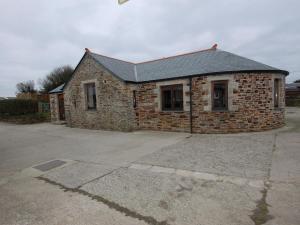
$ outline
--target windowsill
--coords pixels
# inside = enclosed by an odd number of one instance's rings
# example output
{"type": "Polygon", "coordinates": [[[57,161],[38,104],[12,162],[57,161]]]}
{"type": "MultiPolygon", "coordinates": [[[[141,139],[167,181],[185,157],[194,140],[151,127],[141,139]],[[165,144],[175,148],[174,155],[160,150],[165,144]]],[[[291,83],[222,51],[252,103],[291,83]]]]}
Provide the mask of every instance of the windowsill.
{"type": "Polygon", "coordinates": [[[96,109],[87,109],[84,111],[89,112],[96,112],[98,110],[96,109]]]}
{"type": "Polygon", "coordinates": [[[213,109],[212,112],[231,112],[227,109],[213,109]]]}
{"type": "Polygon", "coordinates": [[[170,113],[181,113],[186,111],[183,110],[162,110],[159,112],[170,113]]]}

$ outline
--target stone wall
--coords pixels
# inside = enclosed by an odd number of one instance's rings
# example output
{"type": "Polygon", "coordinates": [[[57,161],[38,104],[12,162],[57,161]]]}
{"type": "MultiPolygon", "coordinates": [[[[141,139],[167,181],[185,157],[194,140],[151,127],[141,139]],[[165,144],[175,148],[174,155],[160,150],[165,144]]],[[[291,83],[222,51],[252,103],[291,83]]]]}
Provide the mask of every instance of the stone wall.
{"type": "Polygon", "coordinates": [[[71,81],[67,85],[64,89],[66,122],[71,127],[77,127],[93,129],[104,129],[111,130],[130,131],[137,128],[136,117],[135,111],[133,105],[133,94],[134,86],[123,82],[93,60],[89,54],[86,54],[75,72],[71,81]],[[86,103],[86,99],[84,87],[85,83],[95,83],[96,89],[96,100],[97,110],[87,110],[86,103]]]}
{"type": "Polygon", "coordinates": [[[138,86],[138,97],[137,101],[138,111],[138,115],[139,127],[142,129],[158,130],[171,131],[175,131],[190,132],[190,116],[189,95],[188,90],[189,92],[188,79],[178,80],[163,82],[159,82],[143,83],[138,86]],[[183,84],[183,88],[184,112],[165,112],[161,110],[160,91],[160,86],[165,85],[171,85],[174,84],[183,84]]]}
{"type": "Polygon", "coordinates": [[[49,95],[50,101],[50,108],[51,120],[52,122],[56,122],[59,121],[59,113],[58,98],[57,94],[51,94],[49,95]]]}
{"type": "MultiPolygon", "coordinates": [[[[201,76],[192,78],[192,96],[193,132],[198,133],[227,133],[253,131],[259,131],[282,127],[284,124],[284,111],[285,101],[284,94],[285,79],[284,75],[271,74],[267,73],[252,74],[227,74],[215,76],[201,76]],[[212,110],[211,99],[211,82],[218,80],[228,80],[228,111],[216,112],[212,110]],[[273,93],[274,78],[280,78],[280,106],[274,110],[273,93]]],[[[185,107],[183,112],[162,112],[159,106],[160,102],[160,93],[159,88],[160,84],[169,85],[165,82],[156,82],[141,84],[139,85],[138,104],[138,113],[139,127],[143,129],[190,132],[189,95],[189,79],[172,81],[172,83],[184,83],[184,103],[185,107]]]]}
{"type": "Polygon", "coordinates": [[[272,129],[282,127],[284,124],[284,110],[285,102],[284,93],[285,79],[284,75],[261,74],[238,74],[223,76],[206,76],[193,78],[193,131],[197,133],[227,133],[251,131],[259,131],[272,129]],[[208,92],[211,86],[210,82],[217,79],[224,80],[228,79],[229,81],[228,93],[229,107],[229,111],[219,112],[215,112],[211,110],[210,92],[208,92]],[[278,108],[274,109],[273,91],[274,79],[276,78],[280,78],[280,104],[278,108]],[[197,86],[199,89],[197,92],[197,86]]]}

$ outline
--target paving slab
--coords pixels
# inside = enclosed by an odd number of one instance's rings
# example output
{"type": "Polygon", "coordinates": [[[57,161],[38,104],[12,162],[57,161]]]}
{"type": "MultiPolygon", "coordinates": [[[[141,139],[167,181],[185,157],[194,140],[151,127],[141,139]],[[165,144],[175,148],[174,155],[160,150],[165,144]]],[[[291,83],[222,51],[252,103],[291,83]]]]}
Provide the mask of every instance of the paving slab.
{"type": "MultiPolygon", "coordinates": [[[[272,165],[271,172],[271,180],[281,182],[281,181],[288,182],[300,182],[300,132],[298,133],[278,133],[276,140],[276,148],[273,155],[272,165]]],[[[300,122],[300,117],[299,120],[300,122]]]]}
{"type": "Polygon", "coordinates": [[[272,154],[274,142],[274,134],[270,133],[264,133],[262,134],[248,134],[226,135],[194,135],[190,138],[181,141],[172,145],[163,148],[156,152],[145,156],[138,160],[137,163],[172,168],[223,175],[234,176],[257,179],[263,179],[268,178],[271,165],[272,154]]]}
{"type": "Polygon", "coordinates": [[[240,177],[230,176],[225,176],[208,173],[185,170],[155,166],[146,165],[140,164],[130,164],[132,165],[127,168],[141,170],[145,170],[149,172],[157,173],[161,173],[174,174],[184,177],[193,178],[204,180],[215,181],[223,182],[227,182],[242,186],[245,185],[250,185],[250,186],[258,188],[263,189],[265,185],[265,182],[268,182],[268,180],[264,180],[250,179],[240,177]]]}
{"type": "Polygon", "coordinates": [[[70,165],[50,172],[41,177],[46,178],[52,181],[62,185],[68,188],[76,188],[88,182],[105,175],[116,169],[116,167],[105,165],[96,164],[88,163],[78,162],[70,165]]]}
{"type": "Polygon", "coordinates": [[[125,215],[115,210],[110,209],[107,205],[103,204],[83,195],[73,192],[66,192],[60,188],[31,177],[26,177],[0,186],[0,224],[3,225],[148,225],[144,222],[139,220],[125,215]]]}
{"type": "Polygon", "coordinates": [[[265,225],[299,225],[300,223],[300,182],[298,183],[272,183],[267,195],[266,202],[268,205],[269,214],[274,218],[268,221],[265,225]]]}
{"type": "Polygon", "coordinates": [[[121,168],[106,176],[85,185],[80,188],[92,194],[100,196],[104,198],[145,216],[151,216],[160,221],[167,221],[168,224],[189,225],[197,225],[201,224],[210,225],[222,224],[231,225],[253,225],[253,222],[249,216],[256,207],[256,201],[262,197],[259,189],[248,186],[241,186],[230,183],[202,180],[179,176],[175,174],[152,172],[148,170],[133,169],[121,168]]]}

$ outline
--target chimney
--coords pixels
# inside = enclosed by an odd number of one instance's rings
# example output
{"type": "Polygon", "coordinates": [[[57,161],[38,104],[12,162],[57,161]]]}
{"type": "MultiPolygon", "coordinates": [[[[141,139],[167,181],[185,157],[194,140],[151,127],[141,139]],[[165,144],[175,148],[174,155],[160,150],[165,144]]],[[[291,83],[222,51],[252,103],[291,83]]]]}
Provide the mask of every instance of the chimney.
{"type": "Polygon", "coordinates": [[[211,50],[217,50],[218,44],[214,44],[211,48],[211,50]]]}
{"type": "Polygon", "coordinates": [[[90,53],[91,51],[87,48],[85,48],[86,53],[90,53]]]}

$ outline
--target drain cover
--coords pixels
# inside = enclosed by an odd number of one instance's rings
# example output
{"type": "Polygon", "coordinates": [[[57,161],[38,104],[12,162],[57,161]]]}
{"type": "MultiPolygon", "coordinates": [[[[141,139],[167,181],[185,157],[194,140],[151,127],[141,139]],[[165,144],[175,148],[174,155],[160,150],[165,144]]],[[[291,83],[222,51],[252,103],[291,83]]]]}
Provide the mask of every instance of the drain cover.
{"type": "Polygon", "coordinates": [[[54,160],[43,164],[38,165],[34,167],[33,168],[37,169],[43,172],[53,169],[62,165],[66,163],[65,161],[58,160],[54,160]]]}

